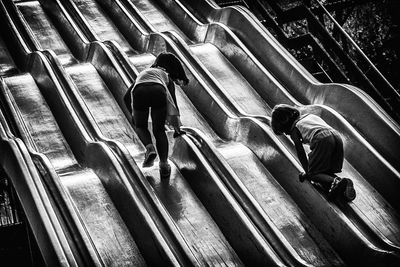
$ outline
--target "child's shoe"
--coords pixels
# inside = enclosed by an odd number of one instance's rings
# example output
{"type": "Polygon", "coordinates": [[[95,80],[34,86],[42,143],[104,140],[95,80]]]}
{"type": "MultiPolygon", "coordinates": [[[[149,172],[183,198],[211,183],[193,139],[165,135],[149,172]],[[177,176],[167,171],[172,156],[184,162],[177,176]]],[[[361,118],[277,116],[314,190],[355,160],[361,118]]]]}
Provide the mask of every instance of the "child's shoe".
{"type": "Polygon", "coordinates": [[[159,164],[160,178],[162,179],[166,179],[170,177],[171,171],[171,167],[169,163],[167,162],[163,163],[165,162],[160,162],[159,164]]]}
{"type": "Polygon", "coordinates": [[[347,183],[345,189],[343,193],[343,195],[346,201],[349,202],[353,201],[356,197],[356,193],[354,188],[352,180],[347,178],[343,178],[343,180],[347,180],[347,183]]]}
{"type": "Polygon", "coordinates": [[[345,189],[347,184],[347,181],[339,177],[335,177],[328,192],[328,198],[332,200],[336,198],[340,193],[344,192],[345,189]]]}
{"type": "Polygon", "coordinates": [[[355,199],[356,195],[353,185],[353,183],[350,179],[346,178],[343,178],[335,177],[334,181],[333,181],[330,189],[328,195],[330,199],[334,199],[340,195],[343,195],[344,199],[348,202],[349,202],[355,199]]]}
{"type": "Polygon", "coordinates": [[[157,154],[156,152],[153,144],[150,144],[146,146],[146,149],[145,158],[143,162],[142,167],[149,167],[153,166],[155,158],[156,158],[157,154]]]}
{"type": "Polygon", "coordinates": [[[299,180],[302,184],[305,180],[309,180],[309,175],[306,173],[303,172],[299,173],[299,180]]]}

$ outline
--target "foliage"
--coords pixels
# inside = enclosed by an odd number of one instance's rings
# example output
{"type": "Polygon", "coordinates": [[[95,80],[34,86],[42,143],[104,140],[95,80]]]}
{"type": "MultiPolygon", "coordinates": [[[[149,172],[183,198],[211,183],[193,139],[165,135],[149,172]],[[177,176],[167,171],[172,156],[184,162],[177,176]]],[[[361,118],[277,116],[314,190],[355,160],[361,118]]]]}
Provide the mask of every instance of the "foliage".
{"type": "Polygon", "coordinates": [[[395,10],[400,11],[400,1],[392,0],[383,0],[381,1],[370,1],[361,5],[357,5],[352,11],[343,26],[345,30],[359,46],[375,65],[398,90],[400,87],[399,62],[400,58],[399,46],[399,25],[396,17],[395,10]]]}

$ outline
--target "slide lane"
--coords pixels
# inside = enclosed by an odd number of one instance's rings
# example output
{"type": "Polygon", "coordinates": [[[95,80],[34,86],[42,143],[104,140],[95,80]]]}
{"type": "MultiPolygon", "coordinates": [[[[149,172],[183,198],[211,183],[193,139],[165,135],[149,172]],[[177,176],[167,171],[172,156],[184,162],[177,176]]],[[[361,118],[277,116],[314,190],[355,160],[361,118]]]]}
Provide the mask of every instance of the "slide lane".
{"type": "Polygon", "coordinates": [[[17,10],[18,10],[28,25],[36,40],[42,49],[49,49],[54,51],[58,55],[59,59],[63,65],[67,65],[76,63],[76,59],[74,58],[70,49],[61,35],[57,30],[55,26],[38,1],[29,1],[23,2],[16,3],[17,10]]]}
{"type": "Polygon", "coordinates": [[[85,163],[76,159],[73,152],[63,134],[51,110],[33,79],[29,74],[6,78],[5,82],[21,116],[21,121],[16,123],[24,133],[26,138],[31,141],[37,152],[42,153],[49,159],[63,185],[69,194],[84,225],[101,258],[103,264],[110,266],[119,266],[128,262],[139,265],[146,265],[136,244],[97,175],[91,169],[83,167],[85,163]]]}
{"type": "Polygon", "coordinates": [[[74,4],[70,5],[77,10],[83,18],[86,25],[90,29],[94,36],[97,41],[103,41],[112,40],[119,44],[122,50],[127,56],[137,54],[137,51],[132,48],[128,41],[130,37],[128,36],[127,38],[122,34],[117,26],[113,23],[109,17],[107,12],[103,8],[100,3],[94,0],[71,0],[73,1],[67,0],[74,4]]]}
{"type": "Polygon", "coordinates": [[[180,35],[184,37],[185,35],[181,30],[167,15],[163,10],[156,2],[152,1],[130,0],[119,0],[129,9],[134,8],[136,12],[141,14],[141,20],[146,23],[147,23],[146,27],[152,28],[151,31],[155,31],[160,32],[168,31],[172,28],[180,35]]]}

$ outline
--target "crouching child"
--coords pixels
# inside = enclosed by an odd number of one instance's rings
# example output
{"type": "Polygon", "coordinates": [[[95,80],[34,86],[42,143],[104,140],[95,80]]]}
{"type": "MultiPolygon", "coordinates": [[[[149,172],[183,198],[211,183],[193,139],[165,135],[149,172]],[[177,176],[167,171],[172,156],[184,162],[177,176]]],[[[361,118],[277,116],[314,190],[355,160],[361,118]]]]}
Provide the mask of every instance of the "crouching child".
{"type": "Polygon", "coordinates": [[[275,134],[280,135],[285,134],[290,136],[295,145],[299,160],[305,172],[298,175],[301,182],[308,180],[321,185],[327,193],[330,200],[339,197],[349,202],[355,199],[356,195],[352,180],[348,178],[339,178],[336,174],[341,172],[344,159],[343,141],[339,133],[318,116],[311,114],[300,114],[299,108],[284,104],[279,104],[274,107],[271,118],[271,125],[275,134]],[[309,144],[311,151],[307,156],[303,144],[309,144]]]}

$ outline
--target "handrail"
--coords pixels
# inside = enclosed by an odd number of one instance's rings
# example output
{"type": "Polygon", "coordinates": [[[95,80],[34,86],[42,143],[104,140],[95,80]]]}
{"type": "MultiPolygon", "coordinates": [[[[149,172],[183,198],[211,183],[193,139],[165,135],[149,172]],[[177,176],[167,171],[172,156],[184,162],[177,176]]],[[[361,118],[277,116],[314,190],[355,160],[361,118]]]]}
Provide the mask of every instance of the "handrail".
{"type": "MultiPolygon", "coordinates": [[[[344,30],[340,25],[318,0],[315,1],[319,7],[308,7],[312,4],[303,4],[288,10],[284,10],[277,4],[272,2],[270,4],[283,20],[284,21],[289,21],[292,15],[299,17],[298,16],[304,13],[309,23],[309,28],[314,28],[317,34],[321,35],[321,38],[325,40],[325,46],[332,49],[333,53],[337,54],[340,60],[342,60],[349,73],[351,80],[372,96],[398,123],[400,120],[400,94],[389,82],[369,59],[353,40],[344,30]],[[350,54],[345,52],[339,41],[337,41],[333,35],[326,30],[323,24],[312,11],[313,9],[321,10],[334,25],[334,27],[338,29],[340,34],[346,39],[348,44],[352,45],[353,51],[361,58],[356,60],[352,58],[350,54]],[[362,62],[366,63],[360,65],[356,62],[362,62]],[[368,65],[368,70],[364,67],[364,65],[368,65]]],[[[261,5],[266,1],[256,1],[261,5]]]]}
{"type": "Polygon", "coordinates": [[[370,60],[361,49],[357,44],[342,27],[330,13],[323,5],[319,0],[315,0],[319,6],[328,17],[335,25],[339,30],[354,47],[357,51],[362,57],[378,75],[385,83],[387,87],[394,91],[395,95],[399,98],[400,98],[400,93],[396,91],[394,87],[392,85],[382,74],[370,60]]]}

